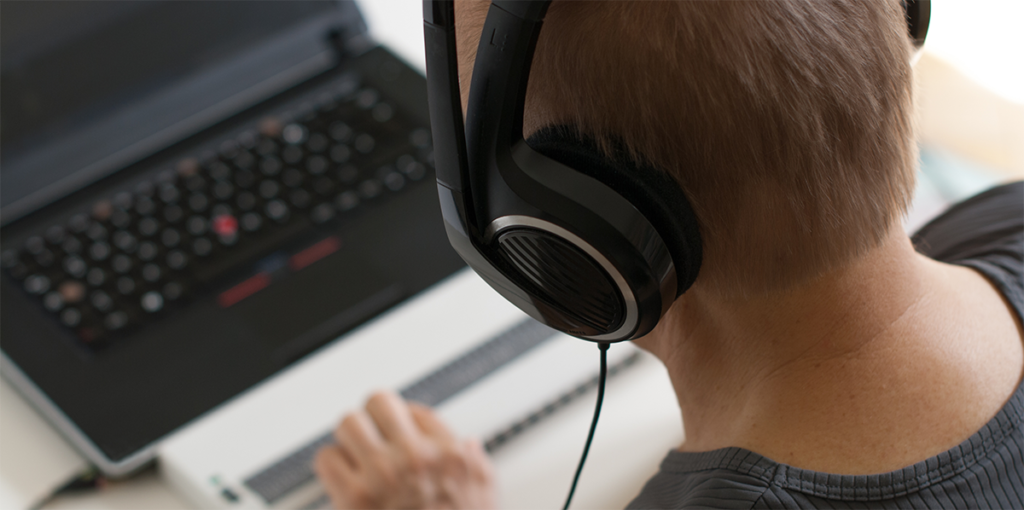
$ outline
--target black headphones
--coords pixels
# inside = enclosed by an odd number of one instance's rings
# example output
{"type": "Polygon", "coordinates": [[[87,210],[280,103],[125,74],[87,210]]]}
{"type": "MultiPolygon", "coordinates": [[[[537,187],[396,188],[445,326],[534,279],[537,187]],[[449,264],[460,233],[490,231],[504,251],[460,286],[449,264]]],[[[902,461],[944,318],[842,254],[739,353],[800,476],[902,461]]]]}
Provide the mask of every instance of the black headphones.
{"type": "MultiPolygon", "coordinates": [[[[424,19],[429,102],[440,203],[448,237],[455,250],[487,283],[530,316],[551,327],[577,337],[602,343],[634,339],[650,332],[677,297],[691,287],[701,267],[702,251],[698,222],[683,191],[667,173],[634,161],[623,150],[610,159],[594,143],[565,126],[548,127],[525,142],[522,132],[524,104],[530,67],[544,16],[551,1],[493,0],[481,34],[464,128],[459,88],[453,3],[449,0],[424,0],[424,19]]],[[[922,45],[930,16],[929,0],[903,0],[911,36],[916,46],[922,45]]]]}

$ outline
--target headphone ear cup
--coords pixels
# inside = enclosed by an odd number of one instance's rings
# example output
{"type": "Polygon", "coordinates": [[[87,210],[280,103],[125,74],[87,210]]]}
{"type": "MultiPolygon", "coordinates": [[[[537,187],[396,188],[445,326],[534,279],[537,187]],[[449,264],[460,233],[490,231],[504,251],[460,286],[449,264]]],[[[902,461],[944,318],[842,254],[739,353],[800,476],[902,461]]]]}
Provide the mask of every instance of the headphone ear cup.
{"type": "Polygon", "coordinates": [[[687,198],[677,182],[663,171],[637,162],[624,150],[618,149],[610,159],[592,138],[580,136],[577,129],[570,126],[550,126],[539,131],[527,140],[527,144],[536,151],[602,183],[618,193],[646,217],[665,243],[675,266],[678,280],[677,297],[689,288],[697,277],[702,261],[702,246],[697,219],[687,198]]]}

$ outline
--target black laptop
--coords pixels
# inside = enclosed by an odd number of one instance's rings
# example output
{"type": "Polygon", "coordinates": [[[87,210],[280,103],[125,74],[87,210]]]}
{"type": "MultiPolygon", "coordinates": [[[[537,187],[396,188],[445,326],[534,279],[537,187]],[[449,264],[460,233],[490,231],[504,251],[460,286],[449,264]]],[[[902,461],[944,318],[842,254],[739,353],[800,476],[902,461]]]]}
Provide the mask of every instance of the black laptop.
{"type": "Polygon", "coordinates": [[[0,202],[2,269],[0,288],[2,373],[92,461],[112,476],[126,473],[150,461],[155,441],[378,314],[463,267],[447,244],[436,200],[423,76],[371,40],[355,4],[335,1],[71,2],[4,1],[0,7],[0,202]]]}

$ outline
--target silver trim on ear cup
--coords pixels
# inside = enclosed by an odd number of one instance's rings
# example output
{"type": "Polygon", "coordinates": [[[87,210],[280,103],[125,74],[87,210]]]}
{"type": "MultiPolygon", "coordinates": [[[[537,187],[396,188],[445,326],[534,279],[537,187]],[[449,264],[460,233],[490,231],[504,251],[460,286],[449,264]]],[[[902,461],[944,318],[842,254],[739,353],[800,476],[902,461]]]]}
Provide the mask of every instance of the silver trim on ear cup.
{"type": "Polygon", "coordinates": [[[484,241],[490,244],[501,231],[515,227],[530,227],[551,233],[567,241],[584,252],[600,265],[612,279],[622,295],[625,305],[626,313],[622,326],[613,332],[601,335],[588,336],[584,338],[597,341],[608,341],[619,340],[627,337],[636,329],[638,321],[638,308],[635,296],[623,277],[614,265],[598,251],[588,243],[578,236],[563,228],[547,221],[532,217],[517,215],[510,215],[497,218],[488,225],[484,233],[484,241]]]}

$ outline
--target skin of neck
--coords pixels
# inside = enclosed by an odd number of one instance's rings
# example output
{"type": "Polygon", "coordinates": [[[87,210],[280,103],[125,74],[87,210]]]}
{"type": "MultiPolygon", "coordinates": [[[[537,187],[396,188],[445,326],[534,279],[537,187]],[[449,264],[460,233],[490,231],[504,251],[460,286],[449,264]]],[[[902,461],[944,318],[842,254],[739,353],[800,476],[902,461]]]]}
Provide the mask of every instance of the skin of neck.
{"type": "Polygon", "coordinates": [[[1020,324],[1001,297],[981,275],[969,269],[939,263],[916,253],[902,228],[894,228],[881,245],[836,270],[776,294],[746,299],[729,299],[696,284],[673,304],[654,331],[634,343],[658,357],[667,367],[683,417],[685,441],[679,450],[697,452],[738,445],[795,467],[842,474],[862,474],[895,470],[955,446],[991,419],[1019,383],[1024,362],[1020,324]]]}

